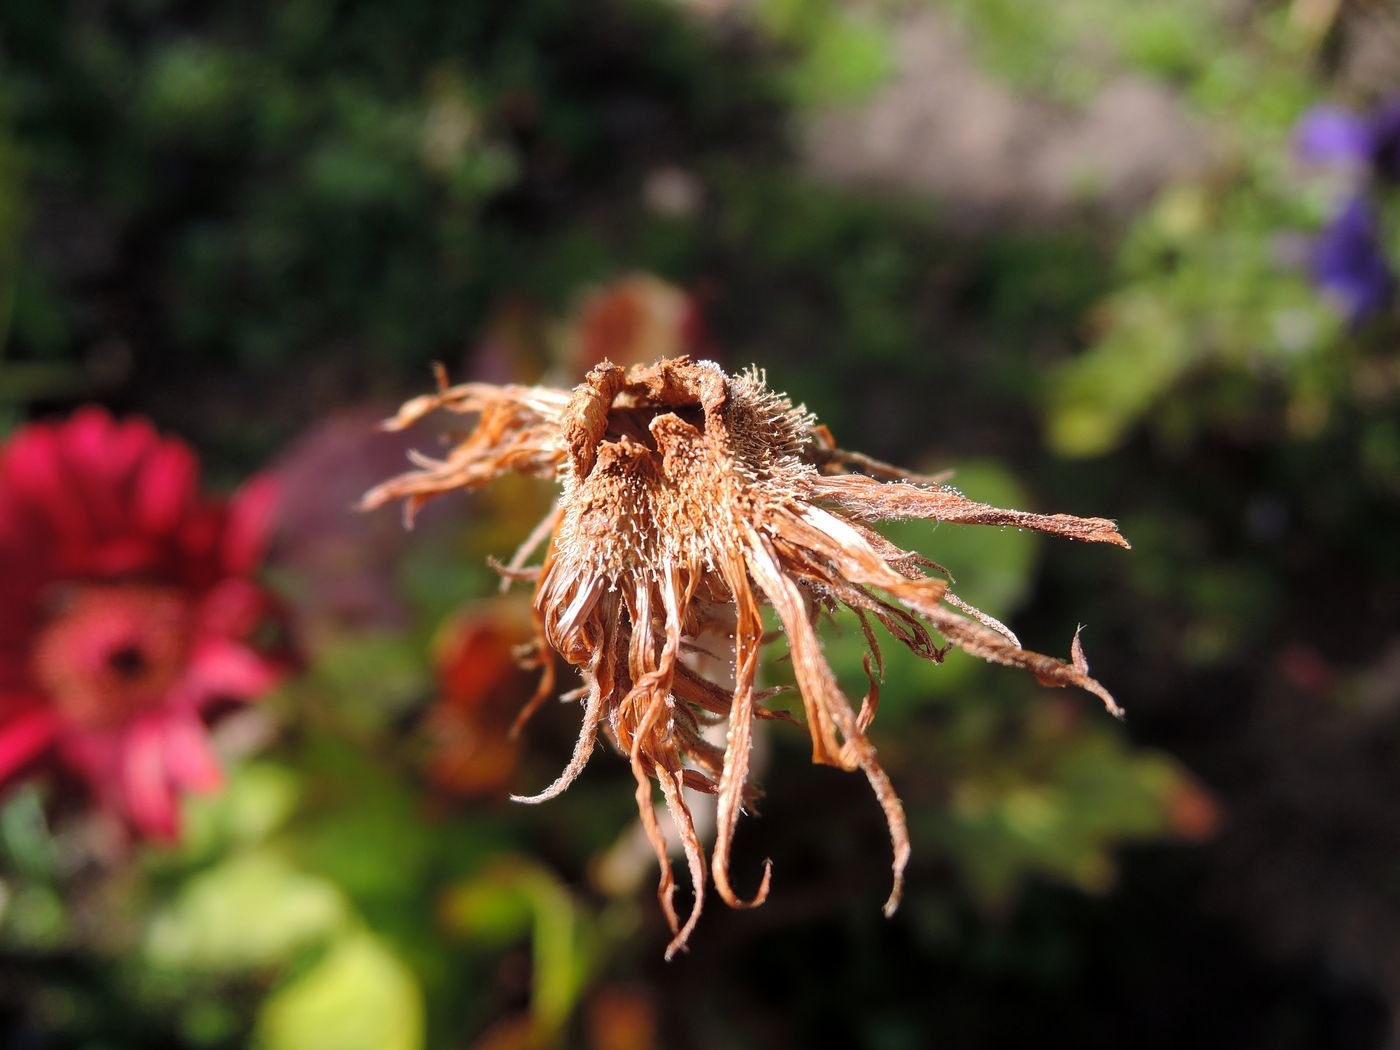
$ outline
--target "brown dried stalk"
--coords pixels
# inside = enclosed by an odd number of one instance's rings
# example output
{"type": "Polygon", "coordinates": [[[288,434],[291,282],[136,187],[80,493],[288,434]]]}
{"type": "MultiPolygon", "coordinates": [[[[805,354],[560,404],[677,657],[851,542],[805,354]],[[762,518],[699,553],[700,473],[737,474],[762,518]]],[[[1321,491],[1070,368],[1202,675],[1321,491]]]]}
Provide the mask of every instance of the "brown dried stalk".
{"type": "MultiPolygon", "coordinates": [[[[1074,539],[1128,546],[1111,521],[997,509],[858,454],[843,452],[805,410],[767,389],[760,372],[729,376],[713,364],[681,358],[626,370],[604,362],[573,391],[464,383],[411,401],[385,427],[400,430],[436,409],[480,415],[476,428],[441,461],[418,456],[417,468],[367,493],[366,508],[404,499],[406,515],[441,492],[478,488],[509,470],[559,480],[563,493],[550,517],[502,572],[537,581],[534,603],[542,666],[550,668],[546,645],[582,671],[583,723],[571,760],[556,781],[525,803],[555,798],[580,774],[602,730],[631,761],[639,812],[661,868],[659,898],[674,935],[666,957],[683,948],[701,911],[705,879],[704,855],[682,789],[717,794],[719,819],[710,870],[721,898],[732,907],[757,906],[769,893],[770,866],[753,896],[745,900],[730,885],[729,860],[738,817],[752,791],[747,784],[753,721],[773,717],[755,688],[763,636],[760,607],[771,604],[787,638],[816,762],[864,772],[884,812],[893,844],[893,887],[884,912],[896,910],[910,849],[903,809],[865,732],[875,712],[880,653],[868,618],[874,617],[915,654],[939,662],[950,644],[990,661],[1026,668],[1046,685],[1083,687],[1119,714],[1111,695],[1090,676],[1076,635],[1069,663],[1023,649],[1007,628],[952,596],[933,562],[896,547],[864,523],[899,518],[1026,527],[1074,539]],[[814,622],[839,605],[857,613],[875,664],[870,690],[858,712],[845,696],[824,656],[814,622]],[[688,642],[715,628],[733,637],[734,683],[730,689],[704,679],[679,659],[688,642]],[[654,779],[684,844],[696,899],[682,924],[673,905],[675,881],[653,805],[654,779]],[[728,737],[722,750],[702,737],[705,726],[726,718],[728,737]],[[546,535],[550,542],[541,567],[529,571],[524,562],[546,535]],[[949,644],[935,644],[930,627],[949,644]]],[[[553,689],[548,675],[526,715],[553,689]]]]}

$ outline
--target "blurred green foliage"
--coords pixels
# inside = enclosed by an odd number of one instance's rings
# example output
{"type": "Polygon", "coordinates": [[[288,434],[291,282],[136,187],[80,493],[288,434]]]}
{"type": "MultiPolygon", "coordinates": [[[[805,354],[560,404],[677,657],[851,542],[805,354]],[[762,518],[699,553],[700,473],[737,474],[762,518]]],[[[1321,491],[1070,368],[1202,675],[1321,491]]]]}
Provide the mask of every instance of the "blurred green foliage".
{"type": "Polygon", "coordinates": [[[1008,0],[951,0],[943,6],[968,27],[974,46],[985,66],[1019,87],[1045,92],[1073,105],[1091,99],[1116,69],[1130,68],[1173,82],[1189,82],[1206,76],[1229,75],[1242,56],[1231,47],[1227,6],[1203,0],[1181,3],[1158,0],[1123,5],[1109,0],[1073,0],[1027,9],[1008,0]]]}
{"type": "Polygon", "coordinates": [[[409,1050],[422,1045],[424,1032],[422,995],[413,976],[398,959],[373,937],[358,933],[336,942],[315,966],[270,997],[262,1009],[253,1045],[276,1050],[409,1050]]]}
{"type": "MultiPolygon", "coordinates": [[[[1202,118],[1248,129],[1248,134],[1232,137],[1217,170],[1230,174],[1226,183],[1214,171],[1206,180],[1176,186],[1163,194],[1123,241],[1118,286],[1098,308],[1096,341],[1086,352],[1060,369],[1050,403],[1048,438],[1059,450],[1076,455],[1100,454],[1118,446],[1144,417],[1171,432],[1215,421],[1208,412],[1175,413],[1168,402],[1192,374],[1220,383],[1222,376],[1243,375],[1252,384],[1274,384],[1298,398],[1329,397],[1344,382],[1345,332],[1323,302],[1309,291],[1300,267],[1289,268],[1283,247],[1288,234],[1317,228],[1323,221],[1322,199],[1302,191],[1289,146],[1293,126],[1315,91],[1306,76],[1304,41],[1264,22],[1254,45],[1264,56],[1242,48],[1230,63],[1205,63],[1182,73],[1182,90],[1197,104],[1202,118]]],[[[1251,413],[1239,390],[1210,406],[1227,420],[1251,413]]]]}
{"type": "MultiPolygon", "coordinates": [[[[270,372],[294,349],[348,342],[381,369],[426,362],[479,326],[487,307],[506,290],[554,298],[630,254],[624,246],[650,219],[615,193],[636,184],[650,166],[701,159],[775,100],[777,87],[733,64],[725,77],[707,71],[722,54],[659,3],[615,5],[589,12],[567,3],[380,6],[303,3],[214,6],[192,17],[172,3],[124,4],[120,17],[70,20],[60,6],[33,9],[9,20],[7,77],[31,180],[100,205],[70,218],[105,251],[134,236],[148,246],[132,283],[159,308],[132,332],[144,356],[175,352],[201,366],[221,361],[270,372]],[[591,211],[620,207],[616,246],[599,241],[591,211]],[[641,133],[652,139],[642,156],[625,154],[620,145],[641,133]]],[[[24,284],[15,337],[32,353],[52,353],[92,337],[111,317],[82,318],[45,259],[29,263],[48,281],[24,284]]]]}
{"type": "Polygon", "coordinates": [[[892,70],[889,31],[868,16],[835,3],[812,3],[807,0],[762,0],[755,8],[756,22],[773,40],[788,49],[791,61],[781,81],[792,99],[802,105],[828,101],[848,103],[870,95],[892,70]]]}

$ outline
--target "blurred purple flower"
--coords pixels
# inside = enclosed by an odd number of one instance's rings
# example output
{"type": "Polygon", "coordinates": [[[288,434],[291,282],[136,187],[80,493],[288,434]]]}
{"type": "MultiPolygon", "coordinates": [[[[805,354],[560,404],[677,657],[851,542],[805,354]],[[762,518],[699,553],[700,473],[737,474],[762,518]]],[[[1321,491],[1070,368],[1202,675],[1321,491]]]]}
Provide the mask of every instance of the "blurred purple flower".
{"type": "Polygon", "coordinates": [[[1336,301],[1342,311],[1354,325],[1380,312],[1388,302],[1395,278],[1382,249],[1377,215],[1371,203],[1365,197],[1357,196],[1350,199],[1313,243],[1309,260],[1309,268],[1313,281],[1336,301]]]}
{"type": "Polygon", "coordinates": [[[279,521],[279,539],[272,562],[297,593],[300,625],[313,648],[346,631],[404,626],[411,615],[398,591],[396,564],[405,544],[402,531],[393,524],[349,512],[359,492],[370,481],[401,465],[411,445],[406,439],[381,435],[375,426],[387,413],[374,405],[340,410],[317,421],[284,452],[272,469],[283,490],[279,521]]]}
{"type": "Polygon", "coordinates": [[[1385,103],[1364,116],[1333,106],[1317,106],[1303,116],[1296,127],[1294,142],[1296,153],[1304,162],[1372,176],[1380,181],[1400,182],[1400,98],[1385,103]]]}

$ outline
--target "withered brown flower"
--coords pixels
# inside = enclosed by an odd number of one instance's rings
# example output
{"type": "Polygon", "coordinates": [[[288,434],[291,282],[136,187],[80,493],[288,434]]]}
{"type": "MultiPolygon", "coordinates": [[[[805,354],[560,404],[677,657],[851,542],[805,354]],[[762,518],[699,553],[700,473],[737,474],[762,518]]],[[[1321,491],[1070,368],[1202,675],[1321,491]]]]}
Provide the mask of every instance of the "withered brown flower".
{"type": "Polygon", "coordinates": [[[884,911],[897,908],[910,849],[903,809],[866,733],[876,711],[881,660],[871,617],[916,654],[939,662],[951,645],[986,660],[1026,668],[1046,685],[1082,687],[1119,713],[1109,693],[1089,675],[1076,634],[1069,663],[1026,650],[1004,626],[954,597],[941,567],[886,540],[868,523],[900,518],[1031,528],[1074,539],[1128,545],[1111,521],[1035,514],[982,505],[945,486],[836,447],[830,433],[802,408],[768,389],[759,371],[730,376],[712,363],[680,358],[625,370],[604,361],[574,391],[470,383],[449,387],[440,373],[438,393],[409,401],[385,427],[400,430],[438,409],[480,415],[476,427],[441,460],[416,457],[417,468],[368,492],[367,508],[402,498],[408,518],[425,501],[444,492],[477,488],[510,470],[560,481],[559,503],[501,572],[537,583],[533,602],[545,681],[522,718],[552,691],[550,648],[582,671],[583,723],[572,758],[557,780],[527,803],[556,797],[580,774],[601,730],[630,758],[639,812],[661,867],[659,898],[674,934],[667,957],[684,946],[701,911],[705,881],[704,852],[682,789],[717,794],[717,828],[710,868],[719,895],[732,907],[757,906],[769,893],[770,865],[753,897],[745,900],[730,885],[729,861],[738,815],[754,793],[747,783],[753,721],[784,716],[768,709],[756,683],[764,632],[760,605],[771,604],[787,639],[815,762],[864,772],[883,808],[893,845],[894,884],[884,911]],[[845,696],[823,654],[816,621],[840,607],[854,611],[867,642],[869,689],[858,709],[845,696]],[[675,882],[653,803],[654,779],[684,844],[696,901],[682,924],[673,905],[675,882]],[[719,633],[732,641],[733,681],[719,682],[700,673],[687,654],[698,638],[719,633]],[[727,719],[727,741],[722,748],[704,737],[705,727],[727,719]],[[542,567],[525,568],[526,559],[547,539],[542,567]]]}

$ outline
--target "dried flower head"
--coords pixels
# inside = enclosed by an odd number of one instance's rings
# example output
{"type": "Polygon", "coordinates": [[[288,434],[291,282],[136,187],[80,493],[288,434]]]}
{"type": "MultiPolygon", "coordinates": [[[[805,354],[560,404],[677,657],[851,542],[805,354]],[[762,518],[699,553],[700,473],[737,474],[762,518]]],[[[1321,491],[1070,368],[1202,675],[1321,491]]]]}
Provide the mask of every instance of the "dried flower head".
{"type": "Polygon", "coordinates": [[[867,524],[892,517],[1027,527],[1075,539],[1128,546],[1111,521],[997,509],[858,454],[842,451],[806,411],[767,389],[760,372],[728,376],[712,363],[680,358],[625,370],[605,361],[573,391],[464,383],[409,402],[385,427],[401,430],[436,409],[480,415],[477,427],[441,460],[418,457],[418,468],[367,493],[367,508],[402,498],[407,515],[439,493],[480,487],[508,470],[556,479],[563,485],[559,502],[502,573],[536,581],[534,606],[546,679],[524,716],[551,690],[547,645],[583,672],[584,721],[571,761],[553,785],[522,801],[539,802],[560,794],[582,770],[601,730],[631,759],[640,814],[661,866],[659,897],[674,934],[667,956],[684,946],[701,910],[706,865],[683,788],[718,795],[717,830],[710,867],[719,895],[734,908],[761,904],[769,889],[769,867],[752,899],[740,898],[730,883],[729,858],[739,812],[753,793],[746,778],[754,719],[783,717],[767,708],[756,683],[764,631],[759,607],[771,604],[788,642],[816,762],[865,773],[884,811],[894,848],[894,886],[884,909],[895,910],[910,849],[903,809],[866,733],[876,709],[881,661],[871,617],[919,656],[938,662],[952,645],[987,660],[1027,668],[1044,684],[1087,688],[1118,713],[1110,694],[1089,675],[1076,637],[1069,663],[1023,649],[1006,628],[954,597],[939,566],[890,543],[867,524]],[[822,653],[816,619],[843,606],[856,614],[867,641],[869,690],[858,709],[846,698],[822,653]],[[673,907],[674,879],[651,800],[655,780],[683,841],[696,898],[684,924],[673,907]],[[733,681],[718,683],[698,672],[689,650],[707,632],[733,638],[733,681]],[[702,734],[708,725],[727,719],[727,744],[719,748],[702,734]],[[543,566],[528,570],[524,562],[548,538],[543,566]]]}

